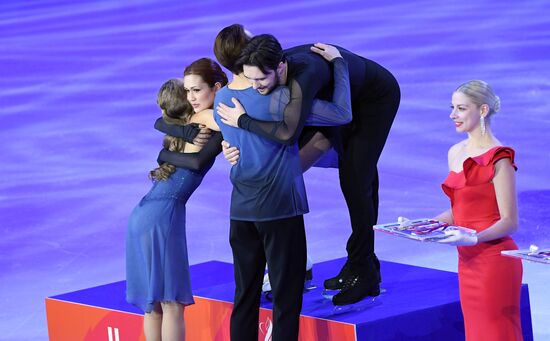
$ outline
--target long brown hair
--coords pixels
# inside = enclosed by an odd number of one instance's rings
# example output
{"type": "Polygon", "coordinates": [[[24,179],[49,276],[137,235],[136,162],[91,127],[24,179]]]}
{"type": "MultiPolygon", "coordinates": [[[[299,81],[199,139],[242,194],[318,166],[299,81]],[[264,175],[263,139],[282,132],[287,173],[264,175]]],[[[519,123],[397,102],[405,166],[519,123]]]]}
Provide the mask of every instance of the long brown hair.
{"type": "MultiPolygon", "coordinates": [[[[170,79],[161,86],[157,95],[157,103],[162,111],[162,116],[165,121],[170,124],[174,124],[183,125],[187,124],[193,112],[193,108],[187,100],[182,79],[170,79]]],[[[174,172],[176,167],[167,163],[163,164],[149,172],[149,178],[155,181],[165,180],[174,172]]],[[[185,143],[183,139],[168,135],[165,135],[163,142],[163,147],[169,150],[182,153],[184,151],[185,143]]]]}

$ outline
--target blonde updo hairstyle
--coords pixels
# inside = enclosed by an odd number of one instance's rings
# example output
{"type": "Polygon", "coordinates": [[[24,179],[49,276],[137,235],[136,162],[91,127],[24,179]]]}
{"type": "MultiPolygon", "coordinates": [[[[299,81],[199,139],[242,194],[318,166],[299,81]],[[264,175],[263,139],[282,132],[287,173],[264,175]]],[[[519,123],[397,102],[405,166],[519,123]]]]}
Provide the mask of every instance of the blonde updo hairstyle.
{"type": "Polygon", "coordinates": [[[489,110],[485,118],[486,120],[490,120],[493,114],[497,113],[500,109],[500,99],[494,92],[491,86],[487,83],[481,80],[471,80],[459,86],[455,91],[462,93],[469,97],[472,101],[475,104],[479,107],[485,104],[488,106],[489,110]]]}
{"type": "MultiPolygon", "coordinates": [[[[187,100],[186,93],[182,79],[171,79],[162,85],[157,95],[157,103],[161,109],[163,120],[170,124],[184,125],[187,124],[192,114],[194,113],[193,108],[187,100]]],[[[166,180],[176,170],[175,166],[164,162],[163,164],[149,172],[149,178],[155,181],[166,180]]],[[[183,153],[185,145],[185,141],[183,139],[168,135],[165,135],[163,142],[164,148],[170,151],[183,153]]]]}

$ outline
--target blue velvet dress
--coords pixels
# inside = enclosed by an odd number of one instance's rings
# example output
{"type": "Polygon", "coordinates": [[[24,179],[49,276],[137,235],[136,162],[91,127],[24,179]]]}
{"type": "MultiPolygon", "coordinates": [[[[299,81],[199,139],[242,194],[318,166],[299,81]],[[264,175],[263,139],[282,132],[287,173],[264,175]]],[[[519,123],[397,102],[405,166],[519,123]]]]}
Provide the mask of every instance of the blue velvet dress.
{"type": "Polygon", "coordinates": [[[127,301],[146,312],[150,312],[155,302],[175,301],[185,305],[194,304],[190,280],[185,227],[186,203],[190,196],[202,181],[203,175],[198,172],[183,168],[177,168],[176,172],[171,175],[167,180],[155,182],[151,189],[134,209],[130,215],[127,233],[126,244],[127,289],[126,294],[127,301]]]}
{"type": "Polygon", "coordinates": [[[158,160],[177,166],[176,171],[166,180],[155,182],[151,189],[134,209],[129,218],[126,242],[126,300],[146,312],[151,312],[156,302],[177,302],[187,306],[194,303],[191,288],[186,238],[186,202],[202,181],[204,175],[213,165],[216,155],[220,153],[222,137],[219,132],[214,132],[205,146],[198,153],[178,153],[162,150],[158,160]],[[172,157],[165,156],[172,153],[172,157]]]}

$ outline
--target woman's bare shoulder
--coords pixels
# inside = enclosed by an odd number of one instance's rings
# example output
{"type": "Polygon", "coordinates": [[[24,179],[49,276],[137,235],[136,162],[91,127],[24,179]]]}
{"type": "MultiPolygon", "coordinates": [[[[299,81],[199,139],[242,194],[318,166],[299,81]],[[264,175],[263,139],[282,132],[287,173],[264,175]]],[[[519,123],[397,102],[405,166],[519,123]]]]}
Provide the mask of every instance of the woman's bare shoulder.
{"type": "Polygon", "coordinates": [[[449,158],[453,158],[465,147],[466,139],[455,144],[449,148],[448,153],[449,158]]]}
{"type": "Polygon", "coordinates": [[[211,109],[206,109],[202,111],[192,115],[189,121],[191,123],[195,123],[202,124],[209,128],[213,130],[219,131],[219,128],[214,119],[213,114],[213,110],[211,109]]]}

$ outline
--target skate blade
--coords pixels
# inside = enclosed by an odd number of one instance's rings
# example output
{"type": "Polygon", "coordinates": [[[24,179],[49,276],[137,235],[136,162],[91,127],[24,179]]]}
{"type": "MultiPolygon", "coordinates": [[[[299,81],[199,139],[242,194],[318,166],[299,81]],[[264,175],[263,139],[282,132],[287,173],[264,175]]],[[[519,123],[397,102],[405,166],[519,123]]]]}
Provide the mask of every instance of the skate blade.
{"type": "Polygon", "coordinates": [[[367,296],[362,300],[358,302],[352,304],[339,306],[334,304],[332,313],[333,315],[344,314],[350,312],[357,312],[372,308],[383,303],[379,300],[379,296],[367,296]]]}
{"type": "Polygon", "coordinates": [[[304,284],[304,292],[308,292],[313,290],[316,289],[317,289],[317,287],[313,282],[312,280],[306,280],[304,284]]]}
{"type": "Polygon", "coordinates": [[[322,293],[322,296],[326,299],[332,301],[333,296],[339,293],[341,291],[337,290],[334,290],[324,289],[322,293]]]}
{"type": "MultiPolygon", "coordinates": [[[[339,290],[334,290],[324,289],[322,293],[322,296],[326,299],[332,301],[332,298],[341,291],[339,290]]],[[[386,289],[382,288],[380,288],[380,295],[386,292],[386,289]]],[[[379,297],[377,296],[366,296],[369,297],[379,297]]]]}
{"type": "Polygon", "coordinates": [[[332,314],[334,315],[343,314],[349,312],[356,311],[360,311],[374,306],[377,305],[377,296],[375,297],[367,296],[367,297],[360,301],[352,304],[340,306],[335,305],[333,308],[332,314]]]}
{"type": "Polygon", "coordinates": [[[342,314],[347,312],[356,311],[361,311],[373,307],[382,303],[378,299],[382,294],[386,292],[386,289],[380,288],[380,294],[377,296],[368,296],[361,300],[355,303],[347,305],[334,305],[333,310],[333,315],[342,314]]]}

